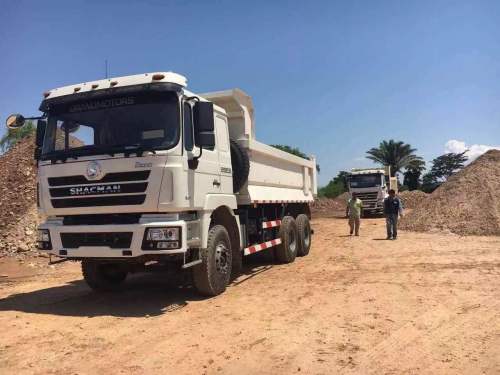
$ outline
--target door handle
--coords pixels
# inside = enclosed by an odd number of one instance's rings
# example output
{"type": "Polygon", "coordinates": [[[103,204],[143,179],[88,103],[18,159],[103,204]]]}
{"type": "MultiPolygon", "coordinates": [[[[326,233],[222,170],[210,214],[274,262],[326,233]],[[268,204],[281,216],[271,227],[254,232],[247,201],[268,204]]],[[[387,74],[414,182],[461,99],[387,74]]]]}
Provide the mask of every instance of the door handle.
{"type": "Polygon", "coordinates": [[[218,180],[214,179],[213,184],[215,186],[220,187],[221,184],[220,183],[218,180]]]}

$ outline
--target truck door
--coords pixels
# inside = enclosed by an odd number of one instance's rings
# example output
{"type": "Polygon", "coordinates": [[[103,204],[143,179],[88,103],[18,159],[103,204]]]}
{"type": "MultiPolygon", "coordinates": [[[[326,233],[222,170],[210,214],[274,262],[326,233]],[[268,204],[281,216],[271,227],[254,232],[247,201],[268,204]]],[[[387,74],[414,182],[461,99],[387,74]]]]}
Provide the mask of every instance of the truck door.
{"type": "Polygon", "coordinates": [[[228,127],[226,118],[220,115],[216,115],[215,119],[216,141],[219,157],[221,185],[221,193],[228,194],[233,194],[233,188],[232,169],[230,148],[228,127]]]}
{"type": "MultiPolygon", "coordinates": [[[[217,127],[215,127],[216,135],[216,144],[213,150],[203,148],[201,157],[198,159],[199,163],[197,169],[189,169],[186,162],[185,167],[187,171],[187,176],[188,180],[187,184],[188,190],[185,197],[190,201],[190,205],[196,207],[203,207],[205,202],[205,198],[207,194],[217,194],[221,192],[221,181],[218,150],[217,139],[217,127]]],[[[184,148],[188,158],[191,158],[200,155],[200,148],[194,145],[192,118],[192,107],[189,102],[184,102],[183,107],[184,148]]]]}

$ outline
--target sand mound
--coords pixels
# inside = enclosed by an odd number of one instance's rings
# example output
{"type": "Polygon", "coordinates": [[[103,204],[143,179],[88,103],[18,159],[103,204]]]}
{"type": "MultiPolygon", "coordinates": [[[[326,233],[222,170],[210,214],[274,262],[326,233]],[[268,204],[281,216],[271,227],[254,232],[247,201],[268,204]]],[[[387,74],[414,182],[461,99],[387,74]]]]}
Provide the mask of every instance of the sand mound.
{"type": "Polygon", "coordinates": [[[319,198],[314,201],[311,205],[311,210],[313,215],[323,216],[324,215],[345,213],[346,204],[349,197],[349,194],[346,192],[334,198],[319,198]]]}
{"type": "Polygon", "coordinates": [[[0,200],[0,256],[9,255],[18,255],[31,251],[35,252],[36,230],[38,218],[36,206],[36,168],[33,160],[34,146],[34,140],[32,136],[20,141],[5,154],[0,157],[0,200]]]}
{"type": "Polygon", "coordinates": [[[450,177],[447,182],[443,184],[424,200],[401,221],[401,228],[414,231],[447,230],[460,235],[500,235],[500,150],[491,150],[481,156],[461,171],[450,177]]]}
{"type": "Polygon", "coordinates": [[[404,191],[399,194],[399,196],[403,204],[403,206],[406,210],[407,208],[411,209],[415,208],[422,204],[427,198],[429,195],[426,193],[422,191],[416,190],[412,190],[414,191],[404,191]]]}

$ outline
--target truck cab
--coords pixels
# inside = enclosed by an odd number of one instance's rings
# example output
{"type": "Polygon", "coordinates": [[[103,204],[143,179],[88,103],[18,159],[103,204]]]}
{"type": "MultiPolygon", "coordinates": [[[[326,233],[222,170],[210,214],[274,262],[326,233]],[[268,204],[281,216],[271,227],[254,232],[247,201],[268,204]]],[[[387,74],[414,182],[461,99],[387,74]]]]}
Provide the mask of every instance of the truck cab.
{"type": "MultiPolygon", "coordinates": [[[[214,295],[222,292],[241,267],[242,258],[252,248],[273,239],[282,254],[281,259],[289,260],[306,245],[298,243],[310,230],[299,232],[295,220],[301,215],[302,225],[309,218],[308,203],[316,192],[315,161],[298,158],[257,142],[254,137],[253,106],[249,97],[239,89],[198,95],[187,90],[187,79],[181,75],[170,72],[156,72],[94,81],[62,87],[45,92],[40,108],[43,115],[37,118],[36,157],[38,164],[38,209],[48,219],[38,227],[38,249],[61,259],[81,261],[85,280],[93,289],[112,289],[123,281],[128,273],[143,269],[152,262],[162,265],[175,264],[181,269],[192,269],[195,286],[204,295],[214,295]],[[295,222],[283,229],[278,225],[266,228],[261,225],[272,220],[281,222],[287,215],[295,222]],[[295,249],[284,243],[286,238],[293,237],[295,249]],[[269,177],[266,167],[275,173],[274,179],[269,177]],[[276,196],[287,197],[281,200],[273,200],[276,196]]],[[[7,118],[7,126],[13,128],[23,126],[25,118],[19,114],[7,118]]]]}
{"type": "Polygon", "coordinates": [[[392,186],[389,173],[384,169],[352,169],[347,179],[349,192],[350,194],[355,193],[358,198],[363,202],[363,211],[367,213],[378,214],[383,213],[384,204],[384,200],[388,195],[388,185],[392,186]]]}

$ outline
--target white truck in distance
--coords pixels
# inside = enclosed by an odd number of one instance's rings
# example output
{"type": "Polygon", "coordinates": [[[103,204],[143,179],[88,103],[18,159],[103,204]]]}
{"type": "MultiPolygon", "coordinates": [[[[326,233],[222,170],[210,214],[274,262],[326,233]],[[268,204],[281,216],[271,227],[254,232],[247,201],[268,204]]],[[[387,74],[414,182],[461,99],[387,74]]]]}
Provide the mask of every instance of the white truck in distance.
{"type": "MultiPolygon", "coordinates": [[[[38,229],[38,246],[40,250],[64,259],[81,261],[84,279],[94,290],[112,290],[124,281],[128,273],[174,264],[179,269],[190,269],[195,288],[203,295],[216,295],[223,292],[230,279],[238,275],[242,264],[242,257],[263,250],[274,251],[275,259],[283,263],[293,262],[296,256],[308,255],[311,244],[310,212],[309,205],[317,191],[315,159],[308,160],[284,152],[256,141],[252,99],[239,89],[201,94],[187,91],[186,77],[170,72],[158,72],[93,81],[54,89],[46,92],[40,106],[43,116],[29,118],[37,121],[35,157],[38,163],[38,200],[40,212],[48,218],[38,229]]],[[[22,127],[26,119],[18,114],[7,117],[8,128],[22,127]]]]}
{"type": "Polygon", "coordinates": [[[388,189],[396,189],[397,182],[395,177],[390,177],[390,167],[384,168],[358,169],[352,169],[347,178],[349,193],[352,197],[352,193],[356,193],[357,197],[363,202],[363,209],[364,213],[379,214],[383,213],[384,205],[384,200],[388,195],[388,189]]]}

